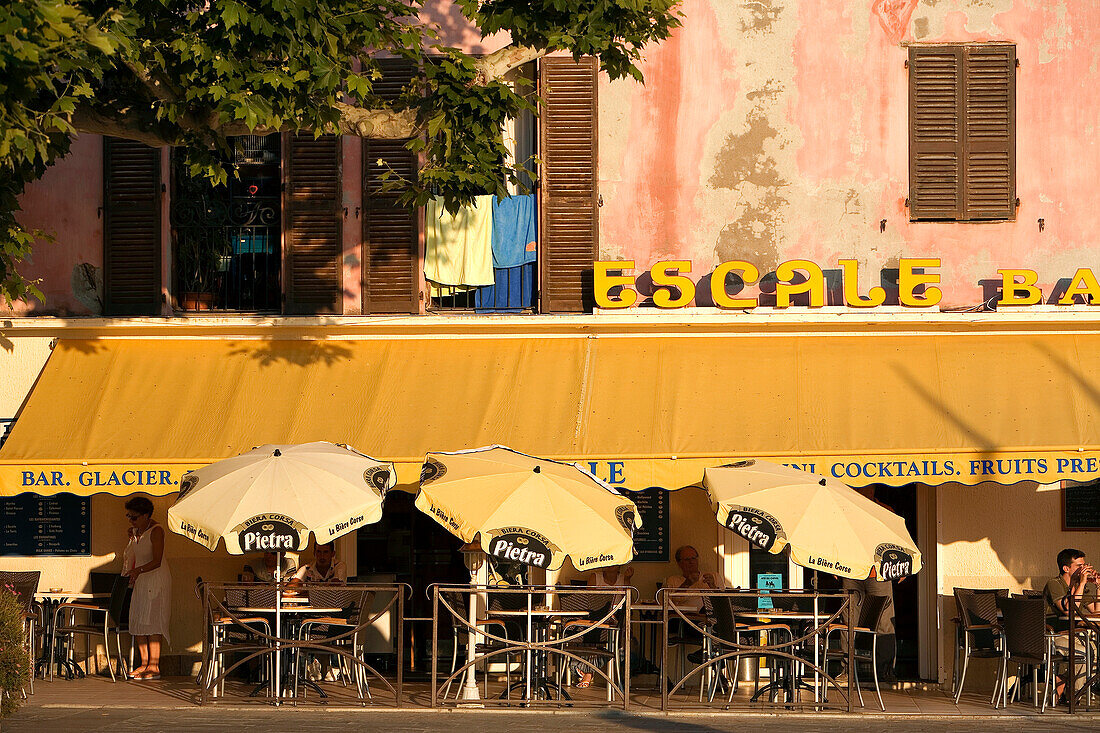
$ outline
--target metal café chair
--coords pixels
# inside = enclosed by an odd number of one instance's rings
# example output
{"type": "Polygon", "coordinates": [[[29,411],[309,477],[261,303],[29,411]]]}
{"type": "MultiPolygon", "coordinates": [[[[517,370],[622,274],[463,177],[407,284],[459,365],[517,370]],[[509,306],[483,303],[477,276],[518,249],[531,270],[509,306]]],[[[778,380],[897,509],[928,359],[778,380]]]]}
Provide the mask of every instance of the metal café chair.
{"type": "Polygon", "coordinates": [[[34,694],[35,660],[37,646],[36,629],[41,626],[40,619],[40,608],[33,600],[40,581],[41,571],[0,571],[0,587],[9,589],[22,604],[22,614],[24,641],[27,649],[30,672],[29,679],[29,688],[30,694],[34,694]]]}
{"type": "MultiPolygon", "coordinates": [[[[732,702],[733,695],[737,692],[738,686],[737,666],[741,656],[756,656],[742,647],[756,646],[761,634],[766,634],[767,644],[778,643],[785,639],[789,642],[793,637],[791,626],[783,622],[749,624],[738,621],[738,615],[744,616],[757,612],[755,599],[747,596],[717,596],[704,599],[704,608],[710,618],[715,619],[709,630],[719,641],[704,636],[704,660],[709,661],[733,651],[733,656],[726,659],[723,666],[727,677],[730,681],[728,702],[732,702]]],[[[721,683],[722,676],[710,671],[708,701],[712,701],[721,683]]],[[[768,655],[767,659],[769,672],[773,680],[778,677],[780,666],[775,657],[768,655]]],[[[754,676],[754,697],[759,690],[759,671],[754,676]]]]}
{"type": "Polygon", "coordinates": [[[853,668],[849,670],[861,707],[865,707],[860,686],[858,671],[860,663],[870,664],[875,691],[881,711],[885,713],[885,708],[881,695],[877,671],[877,629],[884,613],[886,613],[889,596],[855,594],[859,599],[858,614],[852,637],[847,638],[847,624],[831,624],[826,633],[824,659],[826,664],[831,659],[847,659],[850,644],[854,661],[853,668]],[[834,633],[838,634],[839,642],[838,646],[830,648],[829,641],[834,633]],[[869,638],[869,645],[860,645],[861,638],[869,638]]]}
{"type": "MultiPolygon", "coordinates": [[[[208,641],[210,646],[204,673],[200,672],[199,682],[208,688],[225,668],[223,658],[238,651],[251,653],[258,642],[255,634],[260,633],[270,636],[271,632],[270,622],[263,616],[240,616],[238,609],[254,606],[266,607],[274,605],[275,595],[273,588],[262,586],[251,588],[243,586],[229,586],[224,589],[223,609],[214,599],[210,599],[208,624],[209,630],[208,641]]],[[[196,594],[202,601],[207,590],[200,576],[196,581],[196,594]]],[[[263,655],[264,669],[270,679],[273,669],[270,655],[263,655]]],[[[212,692],[216,696],[224,693],[224,677],[212,692]]]]}
{"type": "Polygon", "coordinates": [[[958,678],[954,699],[957,704],[963,690],[967,668],[971,658],[1002,658],[1005,653],[1001,637],[1001,628],[998,623],[996,598],[1007,598],[1009,593],[1008,589],[975,589],[955,588],[954,592],[958,613],[956,620],[958,633],[962,639],[957,639],[956,652],[956,669],[958,669],[960,656],[962,660],[961,671],[958,678]]]}
{"type": "Polygon", "coordinates": [[[67,664],[71,665],[74,637],[82,635],[86,638],[101,637],[106,651],[107,665],[112,681],[116,681],[111,661],[111,637],[114,636],[120,675],[125,679],[127,672],[127,665],[122,653],[121,635],[129,632],[124,616],[129,580],[127,576],[115,575],[107,605],[100,606],[76,602],[60,603],[55,610],[50,645],[50,677],[52,682],[56,649],[59,637],[66,646],[67,664]],[[84,616],[83,622],[77,619],[78,612],[84,616]]]}
{"type": "MultiPolygon", "coordinates": [[[[460,591],[450,591],[440,590],[439,596],[451,610],[448,614],[451,618],[452,630],[452,647],[450,676],[453,676],[457,667],[458,652],[459,648],[466,649],[469,639],[469,629],[463,622],[468,622],[469,607],[467,603],[467,594],[460,591]]],[[[503,621],[486,617],[476,619],[476,626],[504,639],[509,640],[507,627],[503,621]]],[[[484,637],[483,640],[475,645],[474,652],[475,656],[483,656],[505,648],[511,644],[484,637]]],[[[506,690],[511,691],[511,663],[505,659],[506,690]]],[[[487,675],[481,675],[484,688],[483,696],[488,697],[487,675]]],[[[443,692],[443,700],[449,695],[451,684],[454,680],[449,680],[443,692]]],[[[456,699],[461,694],[462,684],[456,685],[456,699]]]]}

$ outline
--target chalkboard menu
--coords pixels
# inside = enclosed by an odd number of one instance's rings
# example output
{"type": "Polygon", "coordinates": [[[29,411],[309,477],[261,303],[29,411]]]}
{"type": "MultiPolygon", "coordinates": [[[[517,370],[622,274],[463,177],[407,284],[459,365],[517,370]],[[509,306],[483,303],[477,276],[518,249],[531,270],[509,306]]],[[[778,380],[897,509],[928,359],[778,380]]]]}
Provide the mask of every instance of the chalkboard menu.
{"type": "Polygon", "coordinates": [[[1062,494],[1063,498],[1062,506],[1063,526],[1063,531],[1095,531],[1100,530],[1100,481],[1096,481],[1085,483],[1066,481],[1063,486],[1062,494]]]}
{"type": "Polygon", "coordinates": [[[634,534],[635,561],[650,562],[669,562],[669,504],[668,491],[657,486],[640,491],[632,491],[622,490],[622,493],[632,500],[638,508],[643,526],[634,534]]]}
{"type": "Polygon", "coordinates": [[[89,531],[90,521],[89,498],[66,494],[44,497],[28,493],[11,498],[0,498],[0,522],[3,532],[0,536],[0,555],[44,556],[55,555],[90,555],[89,531]]]}

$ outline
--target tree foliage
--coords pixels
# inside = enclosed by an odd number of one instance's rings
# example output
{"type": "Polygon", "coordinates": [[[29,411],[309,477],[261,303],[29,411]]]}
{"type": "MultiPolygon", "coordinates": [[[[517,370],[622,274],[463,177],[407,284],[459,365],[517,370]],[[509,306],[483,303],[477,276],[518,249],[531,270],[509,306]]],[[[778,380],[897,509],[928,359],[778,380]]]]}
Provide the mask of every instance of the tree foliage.
{"type": "Polygon", "coordinates": [[[16,218],[18,193],[68,151],[71,137],[78,132],[100,133],[183,149],[192,173],[221,181],[234,172],[223,165],[229,135],[278,131],[308,131],[407,140],[409,148],[423,154],[425,162],[416,182],[391,181],[407,205],[419,205],[438,192],[452,210],[480,193],[503,191],[524,161],[509,161],[500,135],[504,120],[532,107],[532,90],[519,89],[501,79],[506,71],[553,51],[597,55],[610,78],[642,77],[636,64],[647,44],[664,40],[680,23],[679,0],[454,0],[454,7],[485,34],[508,32],[513,44],[482,58],[442,45],[430,11],[437,0],[2,0],[0,16],[0,300],[20,299],[38,293],[15,269],[40,233],[23,230],[16,218]],[[399,96],[376,94],[381,56],[399,56],[423,70],[399,96]]]}

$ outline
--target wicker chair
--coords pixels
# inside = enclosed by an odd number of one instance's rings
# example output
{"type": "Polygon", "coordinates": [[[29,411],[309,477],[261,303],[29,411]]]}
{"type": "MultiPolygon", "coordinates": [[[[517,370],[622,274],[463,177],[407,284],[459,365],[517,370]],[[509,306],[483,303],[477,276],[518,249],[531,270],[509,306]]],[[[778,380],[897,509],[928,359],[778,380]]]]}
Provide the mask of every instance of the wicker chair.
{"type": "MultiPolygon", "coordinates": [[[[606,621],[599,623],[607,615],[615,596],[566,588],[557,596],[560,609],[567,611],[588,612],[588,618],[570,619],[563,622],[560,631],[562,638],[578,634],[584,629],[589,629],[578,638],[563,644],[559,649],[579,656],[596,667],[601,661],[605,666],[605,673],[610,681],[607,687],[607,701],[613,701],[614,685],[622,686],[622,661],[620,641],[621,614],[617,612],[606,621]]],[[[559,699],[562,680],[570,666],[568,658],[564,658],[558,670],[559,699]]]]}
{"type": "MultiPolygon", "coordinates": [[[[307,590],[311,606],[342,609],[337,615],[309,618],[300,625],[299,639],[313,641],[326,641],[331,637],[352,632],[348,637],[332,642],[332,647],[349,653],[359,661],[348,668],[344,657],[338,657],[339,668],[354,676],[359,700],[372,700],[369,684],[360,653],[361,644],[360,633],[357,627],[370,616],[375,595],[374,591],[361,587],[312,587],[307,590]]],[[[299,651],[295,656],[295,696],[297,697],[303,653],[299,651]]],[[[346,675],[341,675],[342,680],[346,682],[346,675]]]]}
{"type": "Polygon", "coordinates": [[[34,677],[35,657],[37,646],[36,631],[41,626],[40,607],[34,602],[34,597],[37,591],[42,571],[0,571],[0,587],[9,588],[23,605],[22,612],[25,644],[27,649],[30,672],[29,679],[29,693],[34,694],[34,677]]]}
{"type": "MultiPolygon", "coordinates": [[[[996,605],[1001,614],[1002,636],[1005,652],[1002,658],[1001,674],[995,690],[1000,692],[999,702],[1007,707],[1008,699],[1007,681],[1008,663],[1015,663],[1018,668],[1018,675],[1022,679],[1022,666],[1029,666],[1032,671],[1033,703],[1038,708],[1038,671],[1051,663],[1051,645],[1045,615],[1045,601],[1041,598],[1010,598],[996,597],[996,605]]],[[[1047,684],[1043,697],[1044,710],[1049,688],[1049,675],[1044,675],[1047,684]]]]}
{"type": "Polygon", "coordinates": [[[961,639],[956,648],[956,669],[961,655],[962,665],[956,687],[954,699],[957,704],[963,690],[968,663],[971,658],[1003,658],[1005,654],[997,614],[997,598],[1008,598],[1009,591],[1005,589],[974,589],[954,588],[954,594],[959,615],[955,620],[961,639]]]}

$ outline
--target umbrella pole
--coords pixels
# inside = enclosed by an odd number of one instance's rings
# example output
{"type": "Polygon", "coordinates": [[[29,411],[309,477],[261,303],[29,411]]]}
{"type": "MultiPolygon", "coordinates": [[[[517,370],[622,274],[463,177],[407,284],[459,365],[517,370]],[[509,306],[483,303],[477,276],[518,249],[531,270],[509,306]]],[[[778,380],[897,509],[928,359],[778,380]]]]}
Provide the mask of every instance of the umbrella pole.
{"type": "MultiPolygon", "coordinates": [[[[477,640],[476,627],[477,613],[475,605],[478,599],[478,593],[474,589],[470,594],[467,605],[468,611],[469,631],[467,635],[467,661],[472,661],[474,658],[477,640]]],[[[466,671],[462,695],[462,700],[480,700],[479,690],[477,686],[475,664],[470,664],[466,671]]],[[[477,569],[471,569],[471,586],[476,588],[478,577],[477,569]]]]}
{"type": "Polygon", "coordinates": [[[276,649],[275,653],[274,674],[275,706],[280,705],[282,692],[281,683],[281,634],[281,568],[284,554],[280,551],[277,556],[277,563],[274,574],[276,588],[275,607],[275,632],[276,640],[275,645],[276,649]]]}
{"type": "MultiPolygon", "coordinates": [[[[818,640],[817,635],[815,632],[814,647],[814,696],[815,702],[819,702],[820,688],[820,678],[818,668],[820,666],[818,640]]],[[[818,630],[819,622],[818,573],[818,569],[814,569],[812,578],[813,596],[813,628],[818,630]]]]}

